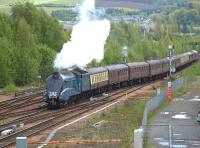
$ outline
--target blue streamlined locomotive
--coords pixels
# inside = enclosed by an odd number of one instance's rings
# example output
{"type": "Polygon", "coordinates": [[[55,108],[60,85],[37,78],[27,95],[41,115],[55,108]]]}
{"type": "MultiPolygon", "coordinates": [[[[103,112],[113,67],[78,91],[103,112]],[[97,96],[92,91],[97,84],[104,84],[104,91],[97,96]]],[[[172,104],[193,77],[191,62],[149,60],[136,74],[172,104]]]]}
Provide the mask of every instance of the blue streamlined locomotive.
{"type": "Polygon", "coordinates": [[[55,72],[47,78],[46,87],[46,92],[43,97],[44,101],[48,103],[48,106],[59,106],[60,104],[64,104],[69,103],[73,101],[75,101],[76,98],[72,98],[71,96],[75,96],[79,94],[84,91],[88,91],[90,89],[90,85],[89,74],[87,73],[83,73],[81,74],[77,72],[65,72],[63,73],[55,72]]]}

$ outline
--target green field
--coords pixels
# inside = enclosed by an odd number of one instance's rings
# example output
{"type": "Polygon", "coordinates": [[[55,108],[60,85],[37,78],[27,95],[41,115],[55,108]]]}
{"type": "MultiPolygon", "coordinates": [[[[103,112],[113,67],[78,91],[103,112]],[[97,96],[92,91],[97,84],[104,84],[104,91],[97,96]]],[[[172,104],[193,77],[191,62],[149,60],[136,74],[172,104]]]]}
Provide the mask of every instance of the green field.
{"type": "MultiPolygon", "coordinates": [[[[61,4],[65,5],[70,6],[82,3],[84,1],[82,0],[23,0],[26,1],[36,4],[34,5],[45,4],[61,4]]],[[[8,5],[13,5],[24,1],[22,0],[0,0],[0,13],[4,12],[5,13],[9,13],[10,11],[10,6],[8,5]]],[[[56,10],[59,8],[50,7],[52,8],[44,7],[43,7],[46,12],[47,10],[47,13],[51,13],[52,10],[56,10]]]]}
{"type": "MultiPolygon", "coordinates": [[[[77,4],[82,2],[84,0],[24,0],[27,1],[28,1],[35,4],[46,4],[44,3],[58,4],[73,5],[77,4]]],[[[0,0],[0,5],[9,5],[18,3],[23,2],[25,2],[22,0],[0,0]]]]}

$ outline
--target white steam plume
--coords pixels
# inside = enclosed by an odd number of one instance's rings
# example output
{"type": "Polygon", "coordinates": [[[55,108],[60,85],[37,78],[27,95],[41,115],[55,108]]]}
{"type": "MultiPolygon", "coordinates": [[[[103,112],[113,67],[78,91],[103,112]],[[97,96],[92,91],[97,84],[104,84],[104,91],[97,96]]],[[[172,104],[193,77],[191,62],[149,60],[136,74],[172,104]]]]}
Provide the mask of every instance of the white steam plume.
{"type": "Polygon", "coordinates": [[[98,20],[100,19],[96,19],[95,0],[85,0],[83,4],[80,9],[80,20],[77,24],[73,26],[73,28],[70,41],[64,44],[62,49],[60,53],[58,53],[55,60],[54,61],[54,68],[58,69],[67,68],[68,68],[74,65],[81,67],[85,66],[88,63],[94,59],[99,60],[103,59],[104,51],[104,45],[109,34],[110,30],[110,23],[108,20],[104,19],[98,20]]]}

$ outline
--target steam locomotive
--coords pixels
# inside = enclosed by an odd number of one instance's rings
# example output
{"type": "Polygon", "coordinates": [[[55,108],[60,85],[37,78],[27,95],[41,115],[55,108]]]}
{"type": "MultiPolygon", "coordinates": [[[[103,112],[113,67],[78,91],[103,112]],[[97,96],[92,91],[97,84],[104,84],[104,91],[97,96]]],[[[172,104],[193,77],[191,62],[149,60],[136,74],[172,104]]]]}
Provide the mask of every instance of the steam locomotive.
{"type": "Polygon", "coordinates": [[[126,86],[131,85],[148,82],[149,81],[162,78],[168,75],[170,70],[170,61],[172,66],[177,72],[190,65],[199,59],[198,51],[191,51],[175,56],[170,59],[170,57],[157,60],[151,60],[143,62],[138,62],[123,64],[118,64],[110,65],[103,67],[92,68],[85,70],[78,70],[63,72],[55,72],[47,78],[46,85],[46,91],[43,97],[44,102],[48,103],[48,107],[58,107],[61,105],[70,104],[75,102],[85,97],[90,97],[107,91],[116,87],[126,86]]]}

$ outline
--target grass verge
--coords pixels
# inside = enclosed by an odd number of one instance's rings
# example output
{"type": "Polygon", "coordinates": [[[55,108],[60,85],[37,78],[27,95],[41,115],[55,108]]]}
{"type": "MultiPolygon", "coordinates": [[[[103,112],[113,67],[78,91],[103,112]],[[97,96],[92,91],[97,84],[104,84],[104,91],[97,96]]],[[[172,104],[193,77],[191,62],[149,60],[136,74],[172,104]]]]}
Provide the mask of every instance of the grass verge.
{"type": "MultiPolygon", "coordinates": [[[[130,147],[130,146],[133,141],[133,133],[134,129],[139,128],[141,124],[141,121],[143,117],[143,112],[145,104],[145,101],[141,101],[137,100],[138,101],[128,100],[130,101],[125,101],[123,104],[118,106],[114,108],[109,111],[104,112],[95,117],[88,120],[79,128],[72,128],[65,130],[66,132],[56,136],[55,138],[61,141],[76,139],[93,140],[117,139],[119,139],[122,141],[113,143],[112,142],[106,143],[94,143],[80,144],[83,146],[90,147],[90,146],[94,147],[98,146],[103,147],[122,147],[126,148],[130,147]],[[104,121],[100,126],[96,127],[92,126],[96,123],[100,121],[104,121]]],[[[62,145],[57,145],[57,147],[62,147],[62,145]]],[[[76,146],[75,144],[74,147],[76,146]]]]}
{"type": "Polygon", "coordinates": [[[18,87],[13,84],[10,84],[5,87],[1,89],[0,88],[0,93],[4,94],[8,94],[21,92],[28,89],[32,88],[43,87],[43,84],[41,84],[36,82],[34,83],[33,83],[29,85],[22,86],[18,87]]]}

